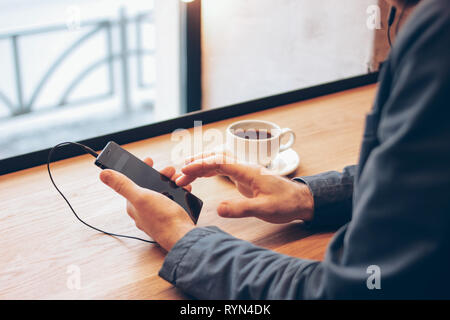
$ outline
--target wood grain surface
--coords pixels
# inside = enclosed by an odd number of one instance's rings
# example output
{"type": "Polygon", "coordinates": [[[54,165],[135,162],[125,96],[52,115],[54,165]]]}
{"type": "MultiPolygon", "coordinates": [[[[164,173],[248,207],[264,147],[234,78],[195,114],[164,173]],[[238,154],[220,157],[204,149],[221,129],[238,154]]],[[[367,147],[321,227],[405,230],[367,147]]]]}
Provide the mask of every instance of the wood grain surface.
{"type": "MultiPolygon", "coordinates": [[[[40,166],[0,177],[0,299],[181,299],[189,298],[157,275],[166,253],[159,247],[132,240],[118,239],[97,233],[78,222],[50,182],[45,166],[40,166]],[[73,281],[78,274],[80,287],[73,281]]],[[[357,161],[365,114],[370,110],[376,89],[375,84],[251,114],[206,125],[202,129],[216,128],[223,132],[230,123],[244,119],[259,119],[272,121],[283,127],[289,127],[297,133],[297,140],[293,148],[300,154],[301,163],[294,175],[310,175],[329,170],[338,170],[357,161]]],[[[322,259],[333,233],[312,234],[299,223],[273,225],[251,218],[235,220],[218,217],[216,207],[221,200],[240,197],[233,184],[221,177],[194,181],[193,193],[202,199],[205,204],[198,222],[199,226],[215,225],[235,236],[266,248],[291,256],[312,259],[322,259]]],[[[99,170],[93,163],[93,157],[86,155],[53,163],[52,170],[55,180],[81,217],[91,224],[112,232],[145,237],[126,214],[124,201],[101,183],[98,178],[99,170]]],[[[157,169],[171,164],[170,152],[177,142],[171,140],[171,135],[164,135],[123,146],[141,159],[151,155],[157,169]]]]}

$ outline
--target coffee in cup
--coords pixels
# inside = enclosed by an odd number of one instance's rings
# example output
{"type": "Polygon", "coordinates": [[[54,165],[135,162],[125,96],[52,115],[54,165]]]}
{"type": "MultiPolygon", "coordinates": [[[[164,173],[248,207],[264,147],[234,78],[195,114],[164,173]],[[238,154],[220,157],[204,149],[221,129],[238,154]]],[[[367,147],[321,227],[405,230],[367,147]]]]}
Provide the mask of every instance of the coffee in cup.
{"type": "Polygon", "coordinates": [[[290,148],[295,141],[295,134],[290,128],[281,128],[274,123],[268,121],[258,120],[244,120],[233,123],[228,127],[226,133],[227,137],[226,148],[240,161],[267,166],[276,158],[278,154],[290,148]],[[286,144],[281,144],[281,140],[289,135],[289,139],[286,144]]]}

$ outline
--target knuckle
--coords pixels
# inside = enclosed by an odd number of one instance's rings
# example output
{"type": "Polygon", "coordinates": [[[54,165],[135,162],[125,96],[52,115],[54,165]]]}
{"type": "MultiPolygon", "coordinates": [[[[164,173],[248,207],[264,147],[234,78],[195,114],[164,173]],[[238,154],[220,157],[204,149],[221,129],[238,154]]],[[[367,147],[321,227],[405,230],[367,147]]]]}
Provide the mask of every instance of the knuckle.
{"type": "Polygon", "coordinates": [[[260,210],[260,206],[257,199],[252,199],[243,204],[241,211],[242,215],[247,216],[252,216],[260,210]]]}
{"type": "Polygon", "coordinates": [[[140,208],[144,207],[147,203],[147,200],[145,196],[141,195],[137,197],[134,203],[134,205],[140,208]]]}
{"type": "Polygon", "coordinates": [[[123,192],[125,185],[124,181],[120,180],[122,181],[118,181],[115,185],[115,188],[116,192],[121,193],[123,192]]]}
{"type": "Polygon", "coordinates": [[[252,211],[249,207],[244,207],[242,208],[238,211],[238,215],[241,216],[250,216],[252,211]]]}

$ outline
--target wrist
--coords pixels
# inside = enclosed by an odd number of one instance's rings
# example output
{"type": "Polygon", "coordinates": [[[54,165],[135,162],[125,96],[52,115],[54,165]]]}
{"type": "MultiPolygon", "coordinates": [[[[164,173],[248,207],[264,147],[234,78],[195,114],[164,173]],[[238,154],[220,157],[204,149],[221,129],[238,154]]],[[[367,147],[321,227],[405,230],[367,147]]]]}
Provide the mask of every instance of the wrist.
{"type": "Polygon", "coordinates": [[[180,224],[182,225],[177,225],[172,227],[168,227],[166,232],[165,233],[158,242],[160,246],[164,248],[166,251],[170,251],[174,245],[190,231],[194,229],[196,225],[186,224],[180,224]]]}
{"type": "Polygon", "coordinates": [[[297,181],[297,194],[296,198],[298,203],[297,206],[298,207],[297,214],[298,220],[300,220],[308,222],[313,220],[314,214],[314,198],[312,193],[310,189],[307,184],[302,181],[297,181]]]}

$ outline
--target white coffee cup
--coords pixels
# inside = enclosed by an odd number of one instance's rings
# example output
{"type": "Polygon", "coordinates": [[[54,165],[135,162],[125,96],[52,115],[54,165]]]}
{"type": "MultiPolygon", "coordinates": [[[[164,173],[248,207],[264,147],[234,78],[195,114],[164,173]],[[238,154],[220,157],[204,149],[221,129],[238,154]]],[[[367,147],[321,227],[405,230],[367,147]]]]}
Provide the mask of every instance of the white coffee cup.
{"type": "Polygon", "coordinates": [[[258,120],[243,120],[231,124],[226,131],[226,148],[240,161],[267,166],[276,158],[279,153],[288,149],[294,144],[296,136],[294,132],[288,128],[281,128],[274,123],[268,121],[258,120]],[[289,139],[286,144],[281,144],[281,140],[288,135],[289,139]]]}

